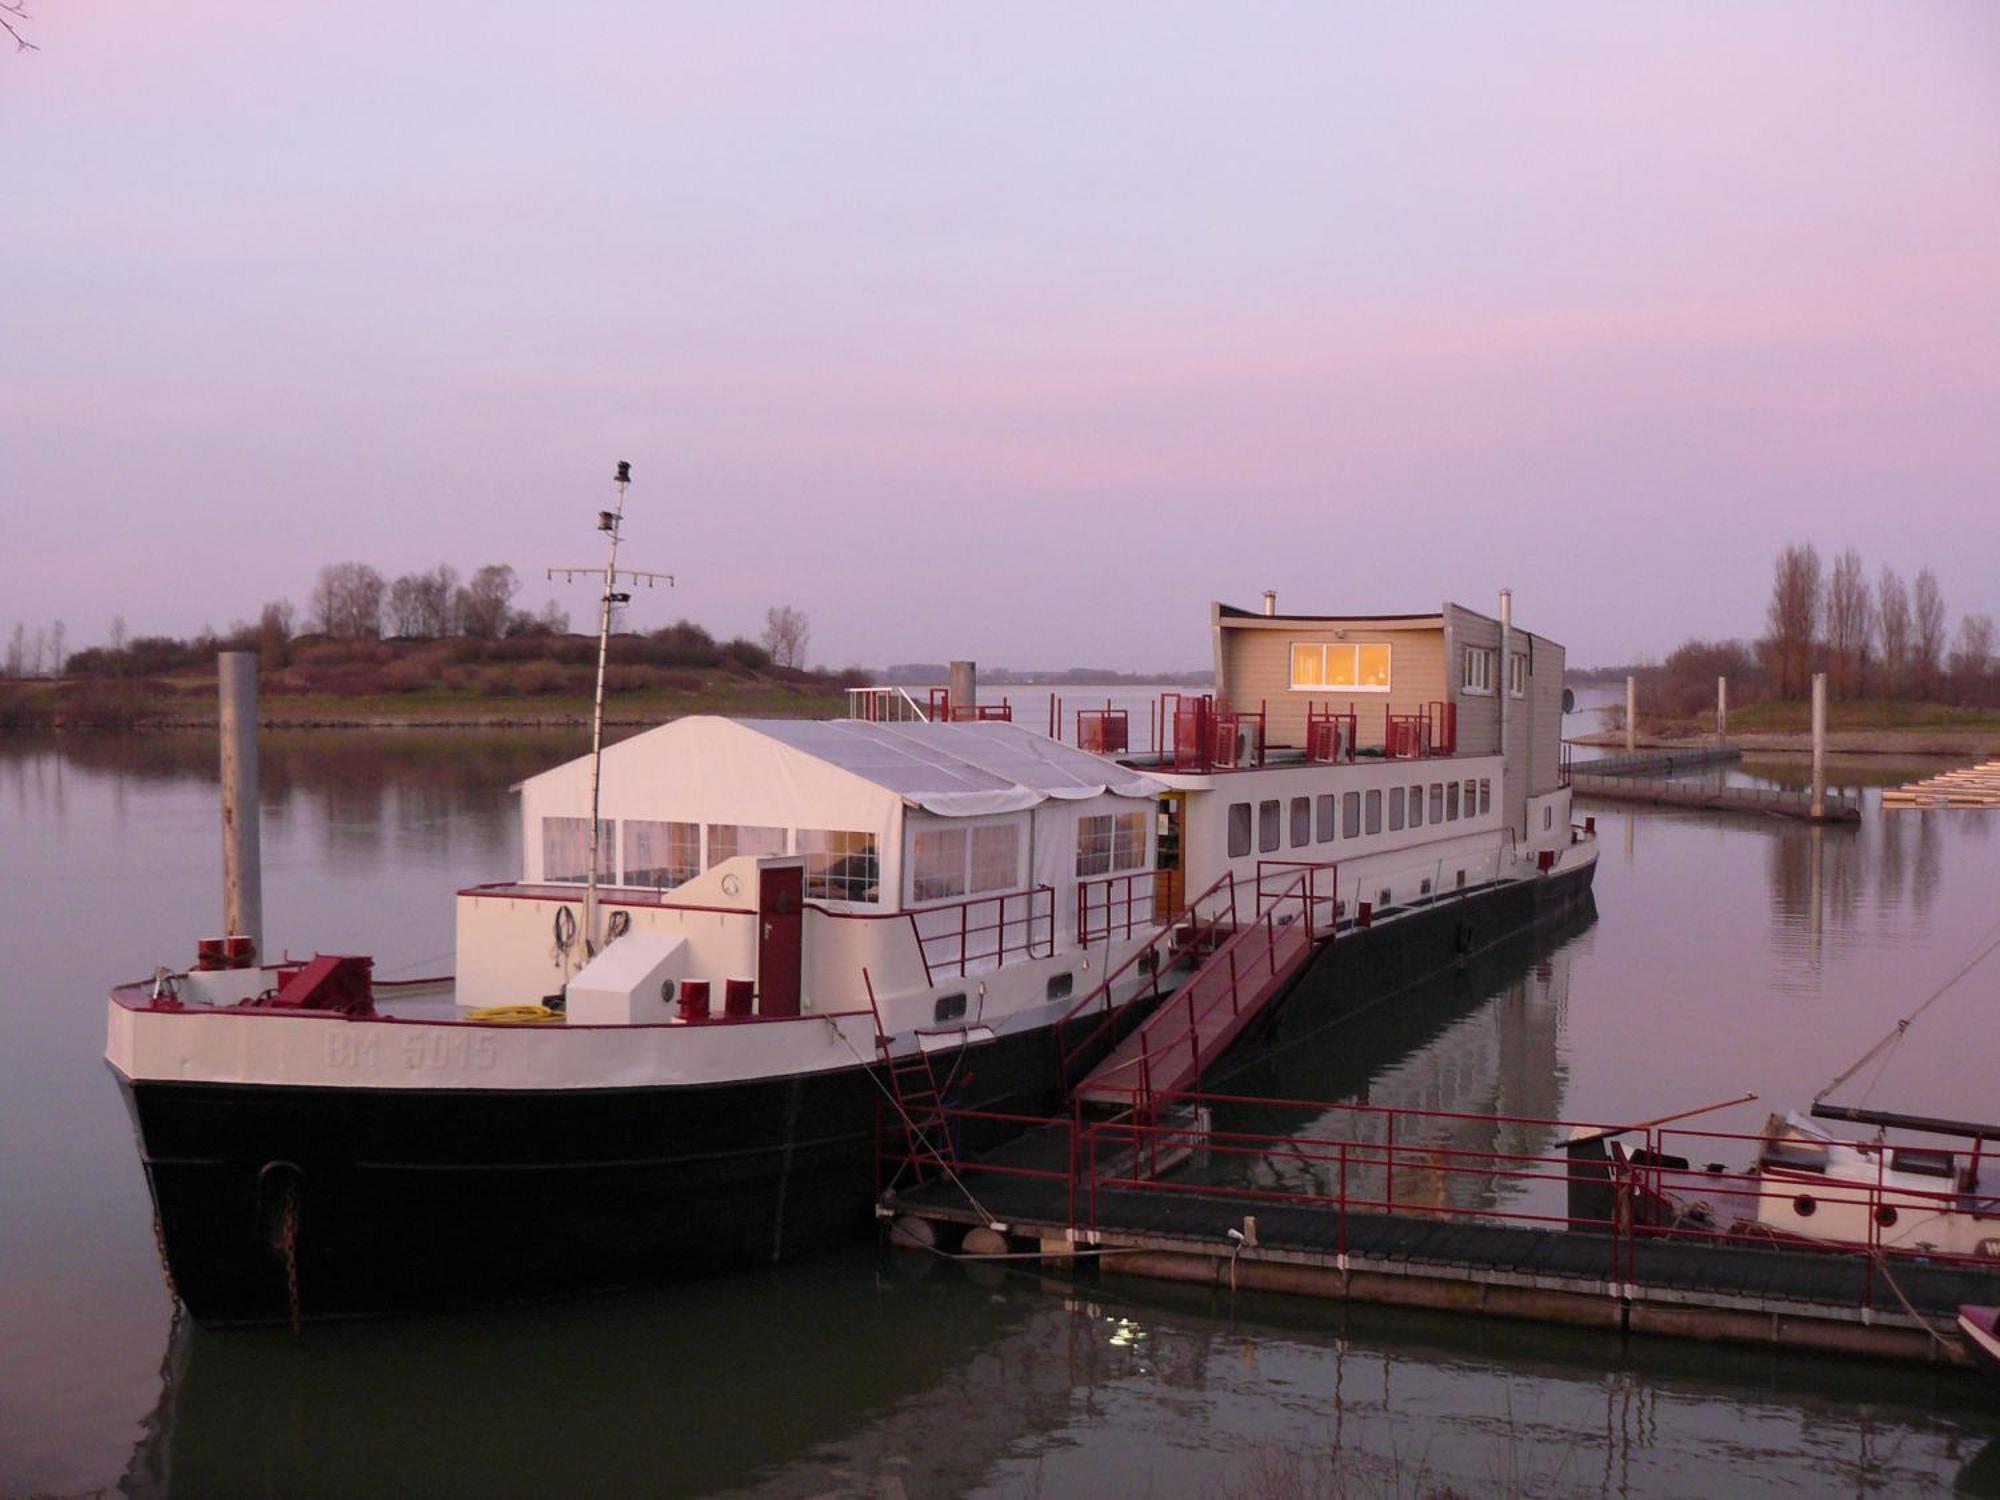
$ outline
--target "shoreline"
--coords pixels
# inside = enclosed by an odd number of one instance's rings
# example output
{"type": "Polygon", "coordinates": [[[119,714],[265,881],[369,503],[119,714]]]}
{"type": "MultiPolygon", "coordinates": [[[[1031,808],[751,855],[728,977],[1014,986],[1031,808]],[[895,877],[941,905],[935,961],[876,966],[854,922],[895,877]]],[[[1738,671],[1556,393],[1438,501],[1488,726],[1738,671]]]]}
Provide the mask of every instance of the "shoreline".
{"type": "MultiPolygon", "coordinates": [[[[2000,731],[1975,729],[1878,728],[1863,730],[1829,730],[1825,745],[1829,755],[1856,756],[1874,755],[1889,756],[1986,757],[2000,753],[2000,731]]],[[[1749,754],[1812,754],[1812,738],[1809,731],[1752,731],[1719,742],[1714,735],[1672,736],[1638,733],[1633,740],[1638,749],[1683,750],[1710,748],[1721,742],[1749,754]]],[[[1569,744],[1622,751],[1627,739],[1622,731],[1605,731],[1570,737],[1569,744]]]]}

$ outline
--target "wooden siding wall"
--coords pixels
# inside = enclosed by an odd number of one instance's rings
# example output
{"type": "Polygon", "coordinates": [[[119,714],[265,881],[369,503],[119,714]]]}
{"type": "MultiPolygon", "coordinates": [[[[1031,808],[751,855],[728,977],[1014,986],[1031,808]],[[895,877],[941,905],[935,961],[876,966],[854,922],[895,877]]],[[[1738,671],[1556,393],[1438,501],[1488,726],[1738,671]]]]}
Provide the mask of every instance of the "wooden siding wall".
{"type": "Polygon", "coordinates": [[[1267,745],[1304,747],[1308,704],[1344,711],[1351,705],[1358,716],[1358,743],[1365,746],[1383,743],[1385,711],[1414,714],[1433,701],[1446,701],[1444,636],[1438,629],[1382,630],[1359,621],[1348,625],[1338,620],[1304,620],[1274,624],[1224,622],[1219,632],[1218,691],[1235,708],[1254,712],[1262,701],[1267,710],[1267,745]],[[1392,647],[1390,693],[1360,693],[1333,688],[1294,691],[1290,685],[1290,648],[1295,641],[1352,645],[1386,643],[1392,647]],[[1345,639],[1336,639],[1336,630],[1346,629],[1345,639]]]}
{"type": "MultiPolygon", "coordinates": [[[[1562,730],[1561,701],[1566,654],[1562,645],[1516,626],[1511,633],[1511,651],[1529,657],[1525,697],[1510,700],[1505,807],[1506,824],[1523,833],[1527,798],[1553,790],[1558,784],[1562,730]]],[[[1498,742],[1498,693],[1506,690],[1507,667],[1498,657],[1500,628],[1498,620],[1454,604],[1445,607],[1445,637],[1449,645],[1449,689],[1459,708],[1459,744],[1461,753],[1492,752],[1498,742]],[[1495,651],[1494,694],[1471,694],[1462,689],[1464,653],[1471,648],[1495,651]]]]}

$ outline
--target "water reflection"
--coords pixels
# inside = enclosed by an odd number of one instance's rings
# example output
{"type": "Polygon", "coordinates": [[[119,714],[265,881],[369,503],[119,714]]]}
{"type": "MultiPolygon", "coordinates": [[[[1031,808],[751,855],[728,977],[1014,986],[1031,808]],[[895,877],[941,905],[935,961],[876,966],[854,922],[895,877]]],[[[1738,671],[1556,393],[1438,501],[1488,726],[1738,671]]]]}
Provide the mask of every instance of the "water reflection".
{"type": "Polygon", "coordinates": [[[1997,1425],[1980,1388],[1944,1372],[1903,1371],[1889,1391],[1868,1367],[1670,1343],[1619,1345],[1590,1334],[1134,1283],[1083,1284],[897,1257],[852,1257],[784,1275],[736,1277],[700,1292],[627,1298],[436,1325],[315,1330],[297,1347],[284,1335],[178,1333],[160,1399],[119,1486],[129,1496],[436,1494],[535,1496],[627,1492],[756,1496],[1291,1493],[1319,1475],[1334,1493],[1481,1493],[1507,1484],[1530,1493],[1883,1493],[1924,1491],[1955,1471],[1978,1483],[1997,1425]]]}

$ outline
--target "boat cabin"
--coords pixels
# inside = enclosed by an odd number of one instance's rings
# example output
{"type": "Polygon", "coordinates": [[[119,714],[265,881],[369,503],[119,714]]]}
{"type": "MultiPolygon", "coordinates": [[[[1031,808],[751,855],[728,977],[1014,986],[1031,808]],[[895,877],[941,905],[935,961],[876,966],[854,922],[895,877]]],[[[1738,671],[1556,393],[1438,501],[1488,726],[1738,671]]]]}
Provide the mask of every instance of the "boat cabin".
{"type": "Polygon", "coordinates": [[[596,875],[610,939],[601,956],[590,953],[576,928],[589,868],[591,765],[586,755],[521,782],[522,880],[460,893],[458,924],[458,996],[460,1005],[529,1004],[567,987],[570,1022],[658,1022],[678,1017],[679,980],[709,981],[723,1016],[777,1016],[865,1007],[869,999],[935,989],[962,1006],[965,979],[1076,950],[1079,875],[1153,871],[1156,779],[1007,722],[765,721],[699,715],[662,725],[603,751],[596,875]]]}

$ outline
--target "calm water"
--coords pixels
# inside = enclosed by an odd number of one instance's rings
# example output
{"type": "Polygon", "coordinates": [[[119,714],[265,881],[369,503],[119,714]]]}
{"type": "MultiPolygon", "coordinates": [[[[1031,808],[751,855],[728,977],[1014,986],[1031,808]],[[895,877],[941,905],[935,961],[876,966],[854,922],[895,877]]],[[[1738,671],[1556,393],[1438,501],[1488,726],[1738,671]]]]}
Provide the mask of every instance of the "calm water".
{"type": "MultiPolygon", "coordinates": [[[[213,741],[157,735],[0,743],[0,920],[9,1042],[0,1055],[0,1493],[278,1494],[1253,1494],[1339,1472],[1347,1494],[1519,1488],[1546,1494],[2000,1493],[2000,1398],[1969,1377],[1468,1320],[962,1268],[862,1250],[807,1266],[612,1299],[449,1319],[271,1333],[172,1334],[129,1126],[101,1054],[105,987],[187,958],[220,918],[213,741]]],[[[1282,1091],[1461,1109],[1632,1119],[1756,1089],[1766,1099],[1717,1123],[1753,1129],[1765,1108],[1801,1104],[1994,932],[1994,825],[1987,813],[1879,814],[1852,831],[1652,810],[1596,809],[1604,844],[1596,921],[1301,1041],[1231,1080],[1282,1091]]],[[[453,886],[512,873],[517,855],[510,782],[574,751],[574,736],[351,734],[273,736],[265,746],[265,912],[274,943],[375,952],[380,972],[429,972],[449,963],[453,886]]],[[[1974,1111],[1998,1045],[1983,970],[1938,1006],[1872,1083],[1876,1097],[1974,1111]]]]}

